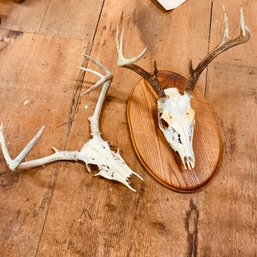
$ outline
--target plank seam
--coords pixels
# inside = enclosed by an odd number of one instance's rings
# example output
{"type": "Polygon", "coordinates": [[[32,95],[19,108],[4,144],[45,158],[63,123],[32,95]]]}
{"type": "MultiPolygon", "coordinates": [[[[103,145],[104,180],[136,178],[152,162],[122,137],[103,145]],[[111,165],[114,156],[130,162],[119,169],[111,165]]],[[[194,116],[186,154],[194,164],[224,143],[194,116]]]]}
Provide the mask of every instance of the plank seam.
{"type": "MultiPolygon", "coordinates": [[[[211,1],[210,17],[209,26],[208,44],[208,48],[207,53],[208,54],[210,53],[210,49],[211,33],[212,25],[213,9],[213,1],[211,1]]],[[[204,94],[205,98],[208,92],[208,76],[209,66],[207,66],[206,70],[205,81],[204,94]]]]}
{"type": "MultiPolygon", "coordinates": [[[[67,140],[68,142],[69,135],[71,130],[72,124],[74,120],[75,115],[78,109],[81,92],[85,76],[85,71],[80,70],[78,77],[78,82],[76,88],[75,86],[75,91],[71,100],[71,105],[69,113],[68,124],[67,140]]],[[[92,42],[88,44],[86,49],[85,54],[86,54],[90,55],[92,50],[95,39],[99,24],[103,9],[105,1],[106,0],[103,0],[103,2],[99,13],[99,17],[96,24],[95,31],[93,37],[92,42]]],[[[82,65],[83,67],[87,67],[89,62],[87,62],[89,61],[84,59],[82,65]]]]}
{"type": "Polygon", "coordinates": [[[256,66],[252,66],[248,65],[237,64],[226,62],[221,62],[213,61],[212,64],[223,65],[228,65],[238,67],[253,69],[257,69],[257,68],[256,66]]]}
{"type": "Polygon", "coordinates": [[[37,32],[37,34],[40,34],[40,31],[43,24],[45,20],[46,14],[49,8],[50,4],[52,1],[53,0],[49,0],[48,4],[45,11],[42,21],[37,32]]]}
{"type": "MultiPolygon", "coordinates": [[[[80,70],[78,77],[78,81],[76,86],[74,92],[73,96],[71,100],[71,105],[68,118],[68,129],[66,137],[66,141],[64,145],[64,149],[66,149],[68,142],[74,118],[78,108],[81,92],[82,87],[84,80],[85,75],[85,71],[80,70]]],[[[47,211],[46,212],[45,219],[42,228],[37,247],[35,254],[35,257],[38,255],[39,247],[42,240],[42,238],[44,231],[47,219],[49,210],[51,203],[55,190],[61,167],[62,167],[63,163],[60,163],[57,168],[56,174],[57,173],[55,180],[53,184],[52,194],[49,200],[48,207],[47,211]]],[[[105,1],[106,0],[103,0],[103,2],[100,10],[99,15],[98,21],[97,21],[93,38],[91,45],[90,43],[88,44],[85,53],[90,55],[97,31],[99,23],[102,13],[105,1]]],[[[88,59],[87,61],[84,57],[82,64],[82,66],[87,67],[88,65],[88,59]]]]}

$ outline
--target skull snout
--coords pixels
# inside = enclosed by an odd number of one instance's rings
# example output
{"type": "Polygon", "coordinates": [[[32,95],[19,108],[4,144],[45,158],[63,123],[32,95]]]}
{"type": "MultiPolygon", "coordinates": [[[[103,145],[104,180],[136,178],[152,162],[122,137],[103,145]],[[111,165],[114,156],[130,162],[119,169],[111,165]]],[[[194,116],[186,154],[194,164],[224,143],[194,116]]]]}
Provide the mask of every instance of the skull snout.
{"type": "Polygon", "coordinates": [[[187,171],[187,169],[190,170],[194,168],[195,166],[195,159],[193,150],[192,146],[192,142],[188,136],[189,135],[181,135],[181,142],[178,153],[179,153],[181,159],[184,167],[187,171]]]}
{"type": "Polygon", "coordinates": [[[183,160],[183,164],[185,168],[186,169],[190,170],[194,168],[195,166],[195,162],[194,158],[193,158],[189,156],[184,156],[183,160]]]}
{"type": "Polygon", "coordinates": [[[195,167],[195,161],[192,143],[194,131],[195,119],[194,120],[195,113],[190,104],[191,97],[186,94],[181,95],[176,88],[169,88],[171,89],[165,90],[166,98],[158,101],[158,121],[159,127],[163,133],[166,139],[169,143],[172,149],[178,153],[185,168],[190,170],[195,167]]]}

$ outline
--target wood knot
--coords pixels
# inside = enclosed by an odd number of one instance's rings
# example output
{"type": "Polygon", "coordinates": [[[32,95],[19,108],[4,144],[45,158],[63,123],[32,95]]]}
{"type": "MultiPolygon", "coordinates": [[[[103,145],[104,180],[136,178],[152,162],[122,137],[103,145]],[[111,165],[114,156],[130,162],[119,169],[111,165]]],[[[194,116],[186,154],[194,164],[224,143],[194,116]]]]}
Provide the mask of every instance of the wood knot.
{"type": "Polygon", "coordinates": [[[190,203],[190,209],[187,211],[185,221],[185,226],[188,236],[187,235],[188,247],[188,257],[193,257],[197,256],[197,252],[198,232],[198,228],[199,212],[197,208],[197,206],[193,201],[191,198],[190,203]]]}

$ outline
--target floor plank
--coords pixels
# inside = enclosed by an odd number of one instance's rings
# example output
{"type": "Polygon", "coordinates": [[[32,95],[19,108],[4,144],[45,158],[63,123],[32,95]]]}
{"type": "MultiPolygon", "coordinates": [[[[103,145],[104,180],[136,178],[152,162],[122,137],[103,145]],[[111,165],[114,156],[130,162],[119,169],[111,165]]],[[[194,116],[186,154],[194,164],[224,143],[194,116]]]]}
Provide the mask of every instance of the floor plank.
{"type": "Polygon", "coordinates": [[[42,23],[39,31],[41,34],[45,34],[71,38],[78,39],[86,39],[89,43],[93,39],[96,27],[101,11],[103,0],[92,0],[88,1],[81,0],[73,1],[51,0],[47,9],[44,19],[42,23]]]}
{"type": "MultiPolygon", "coordinates": [[[[122,155],[131,167],[144,177],[144,183],[135,180],[134,184],[138,192],[134,193],[121,185],[102,180],[87,173],[86,168],[81,164],[69,164],[62,165],[62,172],[59,176],[37,256],[183,256],[187,255],[195,241],[191,241],[191,225],[195,229],[193,216],[199,212],[196,205],[197,194],[185,195],[175,193],[158,184],[152,177],[147,174],[136,157],[130,140],[126,116],[126,102],[133,86],[140,78],[128,71],[116,67],[115,33],[117,23],[126,28],[126,53],[135,54],[145,46],[148,46],[148,52],[145,59],[140,63],[145,67],[150,69],[155,58],[158,63],[160,69],[172,69],[183,74],[188,73],[186,66],[191,52],[195,61],[206,54],[208,46],[208,24],[210,17],[211,1],[204,1],[201,6],[192,1],[171,13],[165,14],[151,2],[126,1],[118,2],[109,0],[105,2],[91,55],[102,61],[114,74],[114,80],[101,119],[101,124],[103,137],[119,147],[122,155]],[[196,13],[204,13],[201,22],[196,13]],[[188,30],[189,27],[198,25],[197,29],[188,30]],[[197,44],[192,44],[192,38],[197,39],[197,44]],[[180,247],[175,247],[177,241],[180,247]],[[168,44],[163,45],[167,41],[172,43],[168,44]]],[[[82,98],[78,113],[75,117],[69,140],[69,149],[80,148],[89,136],[88,124],[86,118],[92,111],[99,92],[93,92],[89,96],[82,98]],[[84,110],[84,105],[88,105],[88,109],[84,110]]],[[[93,81],[92,77],[87,76],[86,80],[93,81]]],[[[204,87],[204,76],[201,82],[204,87]]]]}
{"type": "MultiPolygon", "coordinates": [[[[40,1],[26,0],[21,6],[12,1],[0,1],[0,17],[1,21],[0,36],[0,55],[1,61],[0,76],[1,80],[0,85],[0,120],[5,124],[6,138],[12,157],[16,155],[39,129],[43,125],[47,126],[45,133],[28,157],[28,159],[34,159],[51,153],[51,145],[61,149],[65,147],[76,105],[78,100],[77,93],[80,89],[83,74],[77,69],[83,62],[82,54],[90,50],[99,15],[102,1],[87,1],[74,6],[60,4],[56,5],[57,1],[46,0],[40,1]],[[52,9],[59,7],[52,20],[52,9]],[[75,13],[81,14],[78,18],[75,13]]],[[[41,168],[19,173],[10,173],[1,155],[0,164],[0,197],[1,201],[0,216],[0,256],[35,256],[54,189],[60,166],[59,164],[53,164],[46,170],[41,168]]]]}
{"type": "Polygon", "coordinates": [[[14,1],[8,0],[0,1],[0,9],[1,27],[6,29],[26,32],[37,33],[54,36],[76,39],[83,39],[92,42],[99,17],[101,12],[103,0],[89,0],[85,1],[81,0],[74,2],[70,1],[52,0],[44,0],[40,1],[30,0],[25,0],[22,4],[18,4],[14,1]]]}
{"type": "MultiPolygon", "coordinates": [[[[10,173],[0,153],[0,256],[30,257],[53,256],[191,256],[256,256],[256,182],[257,159],[256,108],[257,55],[255,46],[257,31],[255,15],[257,8],[256,1],[227,0],[222,2],[218,0],[188,1],[173,11],[165,13],[154,1],[118,1],[108,0],[65,2],[57,0],[26,0],[21,6],[10,0],[1,0],[0,5],[0,16],[2,21],[0,31],[0,122],[4,122],[8,146],[13,157],[17,154],[42,125],[48,125],[45,133],[27,158],[32,159],[52,153],[51,146],[73,150],[80,149],[90,136],[87,118],[91,115],[100,90],[80,98],[81,85],[85,75],[77,70],[83,61],[82,54],[86,52],[97,58],[114,73],[114,79],[102,113],[101,126],[103,137],[111,142],[115,148],[119,147],[122,155],[131,168],[144,177],[144,182],[133,180],[137,193],[131,192],[122,185],[92,176],[81,163],[59,163],[19,173],[10,173]],[[158,69],[171,70],[188,77],[188,61],[191,57],[195,65],[219,42],[223,27],[222,4],[225,4],[228,13],[231,35],[237,35],[239,28],[239,8],[243,3],[246,23],[252,32],[251,42],[228,51],[217,58],[200,78],[198,86],[205,90],[208,99],[214,108],[219,123],[224,144],[224,151],[220,169],[209,184],[194,194],[178,194],[157,183],[144,169],[137,158],[131,143],[126,116],[127,100],[133,87],[140,78],[131,72],[116,66],[115,32],[117,24],[125,29],[125,54],[129,56],[136,54],[147,45],[148,50],[140,65],[151,71],[153,62],[157,59],[158,69]]],[[[86,75],[82,92],[97,79],[86,75]]]]}
{"type": "Polygon", "coordinates": [[[43,20],[49,4],[52,0],[45,0],[39,1],[31,0],[27,0],[21,4],[19,4],[14,1],[10,0],[2,0],[0,3],[0,7],[1,27],[6,29],[34,33],[38,32],[43,20]]]}
{"type": "MultiPolygon", "coordinates": [[[[69,120],[69,110],[78,73],[78,67],[82,61],[82,55],[85,50],[85,42],[80,40],[65,39],[28,33],[21,33],[15,38],[13,43],[0,51],[1,66],[0,71],[0,120],[4,125],[7,143],[12,157],[16,156],[43,124],[47,126],[45,133],[29,155],[27,159],[35,159],[51,153],[51,145],[60,149],[66,146],[68,131],[68,126],[63,124],[69,120]]],[[[19,173],[11,173],[8,169],[1,153],[0,162],[0,200],[1,204],[0,211],[0,256],[35,256],[39,241],[58,173],[59,164],[51,165],[45,169],[41,168],[19,173]]]]}
{"type": "MultiPolygon", "coordinates": [[[[208,84],[207,97],[213,105],[220,123],[224,147],[224,151],[220,169],[210,186],[206,190],[202,203],[202,208],[200,221],[199,256],[256,256],[257,251],[256,242],[257,237],[256,234],[257,221],[256,216],[256,191],[257,179],[256,175],[257,165],[256,151],[257,145],[256,120],[256,102],[257,92],[256,73],[257,75],[255,42],[256,32],[256,23],[252,21],[256,8],[256,2],[243,1],[246,23],[252,32],[251,40],[248,43],[230,50],[219,57],[209,67],[207,86],[208,84]]],[[[238,24],[239,12],[241,1],[226,1],[231,30],[231,35],[237,35],[239,29],[238,24]]],[[[220,22],[215,22],[222,17],[222,7],[220,1],[214,1],[211,37],[210,46],[216,44],[220,33],[217,33],[217,28],[221,26],[220,22]]]]}
{"type": "Polygon", "coordinates": [[[220,120],[224,150],[221,166],[219,171],[210,186],[207,190],[202,203],[201,222],[201,236],[202,240],[199,246],[201,250],[202,256],[212,256],[216,255],[231,256],[255,256],[257,251],[256,242],[256,229],[257,225],[256,212],[256,185],[257,181],[255,172],[257,168],[256,148],[257,150],[256,113],[255,109],[257,92],[256,81],[256,74],[257,68],[253,68],[217,63],[213,63],[209,71],[208,81],[209,89],[208,99],[215,104],[214,108],[220,120]]]}

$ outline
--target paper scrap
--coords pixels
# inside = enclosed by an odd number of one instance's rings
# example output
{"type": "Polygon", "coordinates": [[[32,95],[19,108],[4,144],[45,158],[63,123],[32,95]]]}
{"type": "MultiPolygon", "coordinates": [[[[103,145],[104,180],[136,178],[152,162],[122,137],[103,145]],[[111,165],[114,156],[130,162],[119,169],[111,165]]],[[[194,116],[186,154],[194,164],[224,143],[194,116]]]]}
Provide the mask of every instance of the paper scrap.
{"type": "Polygon", "coordinates": [[[183,3],[187,1],[188,0],[157,0],[165,9],[166,10],[171,10],[176,8],[183,3]]]}

